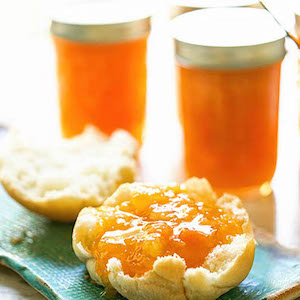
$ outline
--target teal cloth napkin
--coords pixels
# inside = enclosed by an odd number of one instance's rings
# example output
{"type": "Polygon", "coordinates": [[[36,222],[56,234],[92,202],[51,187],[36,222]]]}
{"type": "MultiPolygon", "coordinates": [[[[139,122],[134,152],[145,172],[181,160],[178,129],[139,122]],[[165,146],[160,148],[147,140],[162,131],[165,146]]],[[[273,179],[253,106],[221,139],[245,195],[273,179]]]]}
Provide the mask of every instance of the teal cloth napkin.
{"type": "MultiPolygon", "coordinates": [[[[27,210],[10,198],[0,185],[0,263],[16,271],[31,285],[49,299],[109,299],[102,295],[103,288],[91,282],[87,275],[85,267],[76,257],[72,250],[71,243],[72,225],[63,224],[52,222],[27,210]]],[[[273,244],[261,242],[257,245],[254,265],[247,279],[238,286],[218,299],[225,300],[233,299],[240,300],[251,300],[274,299],[276,293],[281,293],[286,290],[285,294],[275,299],[295,299],[300,289],[300,259],[299,255],[273,244]]],[[[118,295],[113,299],[125,299],[118,295]]]]}

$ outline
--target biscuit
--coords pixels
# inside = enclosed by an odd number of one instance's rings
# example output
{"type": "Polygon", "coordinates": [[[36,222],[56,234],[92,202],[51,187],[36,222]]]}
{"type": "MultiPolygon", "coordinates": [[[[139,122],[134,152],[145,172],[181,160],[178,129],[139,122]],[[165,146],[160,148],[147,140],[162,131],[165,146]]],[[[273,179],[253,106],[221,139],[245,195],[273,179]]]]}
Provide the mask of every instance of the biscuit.
{"type": "MultiPolygon", "coordinates": [[[[129,300],[137,300],[149,299],[158,300],[210,300],[215,299],[237,285],[245,279],[252,267],[255,249],[255,242],[248,215],[241,202],[237,197],[226,194],[220,198],[216,197],[209,184],[205,179],[191,178],[185,184],[187,193],[195,195],[203,202],[212,202],[222,209],[231,213],[242,222],[242,233],[233,237],[231,243],[218,245],[210,252],[201,266],[193,268],[188,268],[183,258],[176,254],[167,256],[157,257],[151,270],[147,271],[141,276],[130,276],[123,271],[121,261],[115,257],[111,257],[106,265],[109,283],[105,283],[97,271],[97,259],[88,245],[92,244],[97,238],[97,208],[86,208],[81,211],[76,222],[73,233],[73,248],[78,258],[85,263],[90,276],[98,283],[114,289],[129,300]]],[[[132,195],[141,184],[122,184],[115,193],[103,203],[102,208],[116,207],[125,201],[131,201],[132,195]]]]}
{"type": "Polygon", "coordinates": [[[95,127],[88,127],[82,134],[70,139],[62,139],[58,141],[43,143],[29,139],[16,132],[10,132],[0,155],[0,181],[10,196],[27,208],[52,220],[67,222],[74,221],[81,209],[87,206],[100,206],[104,200],[114,192],[120,184],[134,181],[136,170],[136,161],[135,156],[137,149],[137,141],[126,132],[121,130],[116,131],[109,137],[102,135],[95,127]]]}

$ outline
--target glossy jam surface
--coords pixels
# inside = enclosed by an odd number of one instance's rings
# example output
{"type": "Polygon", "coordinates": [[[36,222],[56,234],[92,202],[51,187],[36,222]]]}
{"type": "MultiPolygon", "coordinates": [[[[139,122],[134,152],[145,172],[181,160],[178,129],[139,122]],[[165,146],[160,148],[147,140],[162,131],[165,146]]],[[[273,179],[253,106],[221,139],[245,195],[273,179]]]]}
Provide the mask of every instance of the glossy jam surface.
{"type": "Polygon", "coordinates": [[[103,279],[106,275],[106,265],[109,259],[115,257],[120,260],[125,274],[138,277],[143,275],[146,271],[151,270],[157,257],[177,254],[185,260],[187,267],[197,267],[203,264],[208,254],[218,245],[230,243],[233,236],[243,233],[242,228],[242,221],[237,218],[230,212],[223,209],[208,201],[204,202],[187,194],[184,186],[160,187],[148,187],[143,185],[138,187],[131,200],[126,201],[115,207],[101,207],[97,209],[97,238],[89,247],[93,254],[97,259],[97,271],[103,279]]]}
{"type": "Polygon", "coordinates": [[[109,134],[118,129],[124,129],[128,131],[141,142],[145,113],[146,89],[146,57],[147,37],[135,40],[126,41],[121,43],[106,43],[95,44],[83,43],[66,40],[62,38],[54,36],[53,38],[55,43],[57,56],[57,68],[61,124],[62,132],[65,137],[71,137],[82,132],[86,124],[92,124],[96,126],[105,133],[109,134]]]}
{"type": "Polygon", "coordinates": [[[186,170],[188,176],[206,177],[217,190],[237,190],[250,187],[259,186],[272,179],[276,168],[279,94],[280,74],[281,62],[267,66],[252,69],[232,70],[207,70],[178,66],[179,102],[180,115],[184,133],[186,170]]]}

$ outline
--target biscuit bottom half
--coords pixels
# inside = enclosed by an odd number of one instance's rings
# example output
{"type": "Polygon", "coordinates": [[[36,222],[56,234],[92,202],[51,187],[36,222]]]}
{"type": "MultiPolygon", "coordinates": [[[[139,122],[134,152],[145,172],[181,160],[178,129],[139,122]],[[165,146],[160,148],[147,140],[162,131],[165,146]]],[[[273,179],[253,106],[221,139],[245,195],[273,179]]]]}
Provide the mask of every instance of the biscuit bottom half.
{"type": "MultiPolygon", "coordinates": [[[[164,186],[154,186],[136,183],[124,185],[99,208],[86,208],[80,214],[74,229],[73,240],[74,249],[77,256],[87,263],[88,268],[92,268],[92,273],[96,273],[96,280],[106,287],[112,286],[122,294],[124,287],[119,288],[113,284],[114,272],[122,273],[123,277],[138,281],[145,278],[153,272],[157,272],[156,268],[159,261],[165,259],[174,259],[174,263],[183,264],[183,274],[181,282],[183,289],[183,295],[180,299],[202,299],[200,295],[196,297],[187,296],[184,286],[186,271],[191,270],[203,269],[215,274],[227,271],[225,265],[218,260],[225,260],[228,266],[233,258],[224,257],[225,249],[244,239],[243,247],[247,247],[247,243],[251,240],[252,250],[248,257],[246,272],[238,280],[237,284],[247,275],[252,265],[254,250],[254,241],[247,213],[243,208],[239,199],[228,194],[218,199],[206,180],[192,179],[183,184],[164,186]]],[[[137,299],[142,297],[125,292],[125,296],[131,299],[137,299]]],[[[165,264],[165,273],[172,271],[173,266],[165,264]]],[[[211,299],[217,296],[230,287],[227,286],[220,290],[218,295],[213,295],[211,299]]],[[[161,297],[152,295],[153,300],[161,297]]],[[[240,248],[236,256],[242,254],[240,248]]]]}

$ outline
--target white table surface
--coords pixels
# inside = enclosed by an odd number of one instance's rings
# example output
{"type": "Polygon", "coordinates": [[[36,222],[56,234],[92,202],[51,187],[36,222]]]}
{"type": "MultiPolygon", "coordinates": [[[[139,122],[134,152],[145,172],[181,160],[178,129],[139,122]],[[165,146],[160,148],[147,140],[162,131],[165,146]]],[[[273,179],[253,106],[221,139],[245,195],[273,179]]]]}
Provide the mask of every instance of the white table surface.
{"type": "MultiPolygon", "coordinates": [[[[34,34],[26,37],[23,41],[11,39],[0,48],[0,81],[5,82],[0,91],[0,121],[36,134],[58,134],[58,115],[56,95],[54,51],[48,34],[45,30],[42,34],[34,34]]],[[[300,247],[299,165],[299,112],[298,108],[299,98],[297,86],[297,51],[292,44],[288,43],[289,52],[283,64],[280,112],[279,137],[279,149],[277,170],[272,183],[273,193],[263,198],[257,191],[253,191],[244,198],[249,198],[245,203],[254,224],[262,227],[274,235],[279,243],[289,247],[300,247]]],[[[159,21],[154,26],[149,43],[148,94],[148,113],[146,137],[141,155],[142,169],[142,180],[149,182],[167,182],[181,179],[181,130],[176,117],[175,84],[171,41],[167,38],[168,32],[159,21]],[[162,142],[166,147],[158,147],[162,142]]],[[[43,299],[41,295],[25,283],[21,277],[4,267],[0,267],[0,299],[10,300],[23,299],[43,299]]]]}
{"type": "Polygon", "coordinates": [[[14,272],[6,267],[0,266],[0,299],[7,300],[40,300],[45,298],[34,289],[30,286],[19,276],[14,272]]]}

